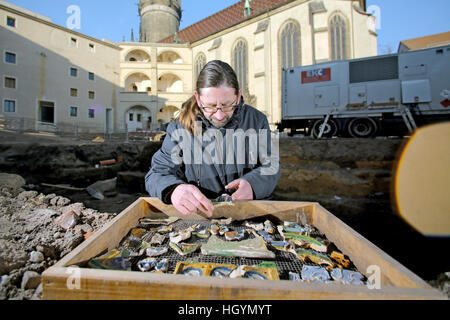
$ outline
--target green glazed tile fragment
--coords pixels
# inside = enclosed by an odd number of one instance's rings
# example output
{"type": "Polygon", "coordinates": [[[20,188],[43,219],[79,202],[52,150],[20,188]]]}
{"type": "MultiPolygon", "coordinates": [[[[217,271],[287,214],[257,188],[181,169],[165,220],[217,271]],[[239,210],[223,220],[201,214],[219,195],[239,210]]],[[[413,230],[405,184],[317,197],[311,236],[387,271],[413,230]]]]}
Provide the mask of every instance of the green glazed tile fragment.
{"type": "Polygon", "coordinates": [[[228,256],[237,257],[262,258],[275,259],[275,254],[269,250],[268,250],[264,241],[261,237],[257,237],[250,239],[238,242],[234,242],[224,241],[220,239],[216,236],[212,235],[206,244],[203,244],[201,250],[204,255],[228,256]]]}

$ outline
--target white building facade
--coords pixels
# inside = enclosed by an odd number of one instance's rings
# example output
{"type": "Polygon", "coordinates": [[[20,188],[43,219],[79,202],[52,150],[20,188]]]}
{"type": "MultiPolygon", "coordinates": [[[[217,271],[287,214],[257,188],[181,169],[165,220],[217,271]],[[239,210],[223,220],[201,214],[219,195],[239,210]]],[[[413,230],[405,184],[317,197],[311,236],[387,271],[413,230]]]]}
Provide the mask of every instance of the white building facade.
{"type": "Polygon", "coordinates": [[[77,130],[91,132],[118,132],[156,129],[171,121],[187,99],[193,94],[198,73],[208,61],[219,59],[231,64],[236,71],[247,102],[266,114],[271,124],[275,125],[281,118],[281,74],[282,68],[313,64],[331,60],[358,58],[377,55],[377,36],[374,29],[373,17],[365,12],[365,2],[360,0],[274,0],[270,1],[252,0],[254,10],[250,16],[245,16],[242,1],[157,43],[135,42],[114,43],[109,41],[101,41],[52,23],[50,19],[0,0],[0,51],[2,55],[0,66],[2,81],[0,88],[1,108],[0,117],[19,119],[24,129],[66,131],[77,130]],[[220,14],[233,17],[227,25],[211,27],[211,21],[220,14]],[[204,35],[197,30],[210,28],[204,35]]]}

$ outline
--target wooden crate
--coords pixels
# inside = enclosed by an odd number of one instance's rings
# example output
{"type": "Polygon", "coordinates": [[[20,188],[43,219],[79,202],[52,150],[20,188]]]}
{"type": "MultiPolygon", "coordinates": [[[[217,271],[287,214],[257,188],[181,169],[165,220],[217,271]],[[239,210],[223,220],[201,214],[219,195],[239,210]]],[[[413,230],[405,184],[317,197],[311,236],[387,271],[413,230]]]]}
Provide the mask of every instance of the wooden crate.
{"type": "Polygon", "coordinates": [[[244,220],[270,214],[284,221],[298,221],[300,215],[306,218],[308,223],[316,227],[345,254],[350,258],[359,271],[367,276],[366,271],[371,265],[379,266],[381,273],[381,289],[370,289],[366,286],[353,286],[336,283],[326,284],[295,282],[283,280],[277,281],[264,281],[245,279],[221,279],[209,277],[193,278],[181,275],[101,270],[80,268],[76,270],[68,267],[75,265],[82,265],[91,259],[109,250],[116,248],[122,240],[141,218],[148,217],[160,218],[168,216],[176,216],[186,220],[206,220],[200,215],[184,217],[171,206],[167,206],[157,199],[151,198],[141,198],[56,264],[43,273],[43,299],[56,300],[61,299],[90,300],[94,299],[169,300],[256,300],[329,299],[446,299],[446,297],[356,232],[317,203],[255,201],[239,202],[234,206],[220,207],[215,210],[213,218],[232,217],[237,220],[244,220]]]}

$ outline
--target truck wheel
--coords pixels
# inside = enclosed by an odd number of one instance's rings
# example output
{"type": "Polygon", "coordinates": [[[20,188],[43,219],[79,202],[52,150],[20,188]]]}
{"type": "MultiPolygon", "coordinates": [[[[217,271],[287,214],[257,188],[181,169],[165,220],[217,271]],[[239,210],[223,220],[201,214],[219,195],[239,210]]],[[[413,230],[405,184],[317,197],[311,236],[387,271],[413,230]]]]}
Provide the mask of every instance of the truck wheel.
{"type": "Polygon", "coordinates": [[[352,120],[351,120],[348,127],[348,132],[352,137],[357,138],[370,138],[374,137],[378,129],[378,127],[376,123],[373,119],[369,118],[356,118],[352,120]]]}
{"type": "MultiPolygon", "coordinates": [[[[334,119],[330,119],[325,126],[325,129],[322,137],[329,138],[330,138],[336,135],[338,131],[338,128],[336,123],[334,119]]],[[[314,139],[317,139],[324,123],[324,120],[319,120],[314,123],[314,124],[311,131],[311,134],[314,139]]]]}

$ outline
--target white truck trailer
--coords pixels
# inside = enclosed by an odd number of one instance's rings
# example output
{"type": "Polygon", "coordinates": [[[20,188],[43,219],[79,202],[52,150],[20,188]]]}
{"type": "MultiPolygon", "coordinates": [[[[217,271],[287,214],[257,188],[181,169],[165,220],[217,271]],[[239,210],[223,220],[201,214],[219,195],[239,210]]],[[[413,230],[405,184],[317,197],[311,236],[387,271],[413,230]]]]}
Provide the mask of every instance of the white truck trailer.
{"type": "Polygon", "coordinates": [[[282,122],[277,124],[280,131],[290,129],[290,136],[300,130],[316,138],[338,136],[362,138],[387,135],[405,135],[426,124],[450,120],[450,45],[410,52],[350,60],[328,62],[315,65],[283,69],[282,76],[282,122]]]}

